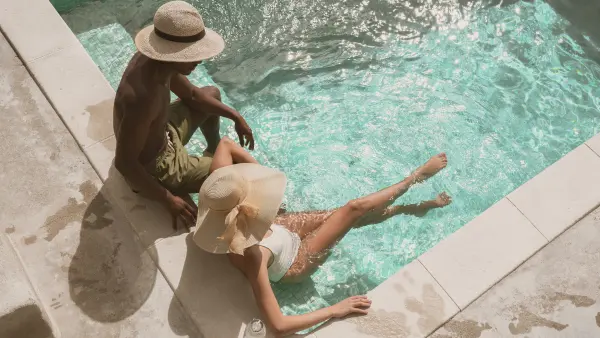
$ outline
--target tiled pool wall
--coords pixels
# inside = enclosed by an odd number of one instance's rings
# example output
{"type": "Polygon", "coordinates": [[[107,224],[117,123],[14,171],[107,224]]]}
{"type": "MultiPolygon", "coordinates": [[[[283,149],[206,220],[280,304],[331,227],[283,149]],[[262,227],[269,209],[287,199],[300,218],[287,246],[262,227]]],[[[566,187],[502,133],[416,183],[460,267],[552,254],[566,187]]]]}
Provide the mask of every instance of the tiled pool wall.
{"type": "Polygon", "coordinates": [[[50,0],[50,2],[56,10],[60,13],[68,12],[69,11],[88,2],[93,1],[91,0],[50,0]]]}
{"type": "MultiPolygon", "coordinates": [[[[600,204],[600,145],[600,136],[597,135],[578,147],[504,198],[414,261],[369,293],[374,302],[370,315],[333,322],[314,333],[318,337],[356,337],[374,335],[385,337],[408,336],[425,336],[449,319],[545,245],[600,204]]],[[[109,177],[115,142],[112,130],[112,103],[114,91],[71,31],[48,1],[44,0],[4,1],[0,7],[0,27],[14,47],[103,181],[109,177]]],[[[190,263],[185,243],[187,236],[179,235],[152,244],[153,232],[165,231],[163,221],[169,218],[158,209],[152,209],[153,216],[127,214],[141,239],[157,249],[156,261],[172,288],[176,288],[182,280],[190,277],[185,266],[192,264],[200,268],[213,264],[233,277],[228,283],[239,284],[241,295],[212,298],[217,308],[209,313],[179,289],[175,290],[187,310],[207,337],[218,336],[224,331],[223,310],[234,317],[244,318],[258,314],[248,289],[233,271],[219,260],[215,263],[200,259],[190,263]]],[[[121,180],[109,187],[112,195],[123,196],[128,192],[121,180]]]]}

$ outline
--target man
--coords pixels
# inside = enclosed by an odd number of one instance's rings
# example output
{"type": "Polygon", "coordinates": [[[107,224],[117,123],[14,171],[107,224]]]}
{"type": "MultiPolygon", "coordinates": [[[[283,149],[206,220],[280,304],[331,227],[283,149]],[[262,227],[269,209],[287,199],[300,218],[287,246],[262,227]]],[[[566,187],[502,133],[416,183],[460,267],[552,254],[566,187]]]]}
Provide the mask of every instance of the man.
{"type": "Polygon", "coordinates": [[[115,167],[124,177],[133,190],[160,202],[167,207],[173,217],[173,227],[177,228],[177,219],[181,218],[188,224],[192,224],[196,216],[196,206],[179,197],[198,192],[209,171],[214,153],[219,143],[225,143],[224,147],[233,152],[243,150],[240,146],[225,137],[222,142],[219,134],[220,116],[233,120],[241,145],[254,149],[254,141],[251,129],[238,112],[222,103],[219,91],[216,87],[199,88],[192,85],[186,77],[204,60],[218,55],[224,48],[223,39],[215,32],[204,27],[202,18],[193,6],[183,1],[172,1],[160,7],[155,15],[153,24],[138,33],[134,41],[139,51],[133,57],[124,73],[116,94],[114,109],[114,129],[117,142],[115,160],[115,167]],[[184,147],[198,127],[206,138],[207,146],[203,157],[189,155],[184,147]],[[181,99],[170,105],[170,91],[181,99]]]}

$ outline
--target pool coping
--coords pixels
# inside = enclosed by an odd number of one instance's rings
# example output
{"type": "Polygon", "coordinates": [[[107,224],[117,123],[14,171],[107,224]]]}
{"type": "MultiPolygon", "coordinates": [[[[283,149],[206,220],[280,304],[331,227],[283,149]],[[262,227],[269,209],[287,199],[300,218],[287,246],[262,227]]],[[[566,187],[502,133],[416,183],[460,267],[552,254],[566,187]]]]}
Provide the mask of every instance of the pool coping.
{"type": "MultiPolygon", "coordinates": [[[[406,336],[427,336],[501,280],[534,254],[583,217],[600,205],[600,183],[600,133],[582,144],[493,205],[484,212],[397,272],[382,284],[368,293],[374,300],[372,313],[364,319],[355,318],[327,323],[313,334],[318,337],[365,336],[377,331],[378,324],[394,327],[406,336]]],[[[0,27],[16,51],[103,182],[107,181],[115,148],[115,140],[112,129],[112,103],[114,91],[72,32],[48,0],[6,1],[0,6],[0,27]]],[[[142,216],[155,225],[161,227],[154,214],[142,216]]],[[[172,289],[174,284],[162,270],[172,289]]],[[[157,241],[148,245],[157,247],[161,243],[157,241]]]]}

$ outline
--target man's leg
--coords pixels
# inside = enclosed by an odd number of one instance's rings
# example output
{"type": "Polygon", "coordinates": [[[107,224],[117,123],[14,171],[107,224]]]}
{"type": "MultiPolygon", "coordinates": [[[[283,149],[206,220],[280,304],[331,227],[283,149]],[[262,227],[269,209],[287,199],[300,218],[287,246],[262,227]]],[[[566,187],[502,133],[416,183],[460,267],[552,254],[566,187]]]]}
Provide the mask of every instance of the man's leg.
{"type": "MultiPolygon", "coordinates": [[[[214,154],[219,143],[220,139],[220,116],[209,114],[200,110],[191,109],[189,105],[185,105],[190,111],[190,116],[194,129],[191,133],[192,135],[196,128],[199,128],[206,140],[207,144],[205,151],[210,153],[211,155],[214,154]]],[[[212,86],[199,88],[199,90],[221,101],[221,95],[219,89],[212,86]]],[[[184,145],[190,140],[188,139],[184,139],[184,145]]]]}
{"type": "Polygon", "coordinates": [[[198,193],[206,177],[215,170],[219,168],[237,163],[258,163],[245,149],[227,137],[223,137],[217,148],[213,157],[204,157],[190,156],[182,145],[176,145],[177,157],[174,165],[170,171],[176,174],[168,178],[173,182],[169,181],[171,190],[178,194],[189,193],[198,193]]]}
{"type": "Polygon", "coordinates": [[[205,151],[206,152],[210,153],[210,155],[214,155],[217,147],[221,139],[220,134],[220,117],[215,115],[209,115],[206,119],[199,127],[206,140],[207,144],[205,151]]]}

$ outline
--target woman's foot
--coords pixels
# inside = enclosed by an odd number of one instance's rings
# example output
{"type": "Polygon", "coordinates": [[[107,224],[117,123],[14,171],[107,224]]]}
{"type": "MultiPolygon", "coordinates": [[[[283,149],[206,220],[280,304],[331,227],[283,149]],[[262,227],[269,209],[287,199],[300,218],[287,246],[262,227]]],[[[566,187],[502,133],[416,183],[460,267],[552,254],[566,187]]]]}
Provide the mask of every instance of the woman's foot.
{"type": "Polygon", "coordinates": [[[419,204],[415,213],[414,214],[415,216],[420,217],[424,216],[427,212],[431,210],[431,209],[442,208],[448,205],[452,202],[452,198],[444,192],[438,195],[434,200],[425,201],[419,204]]]}
{"type": "Polygon", "coordinates": [[[441,153],[431,157],[426,163],[415,171],[413,175],[416,182],[421,182],[433,176],[446,167],[448,162],[447,157],[445,153],[441,153]]]}
{"type": "Polygon", "coordinates": [[[434,203],[436,209],[437,208],[442,208],[448,205],[452,202],[452,198],[444,192],[438,195],[435,200],[431,201],[434,203]]]}

